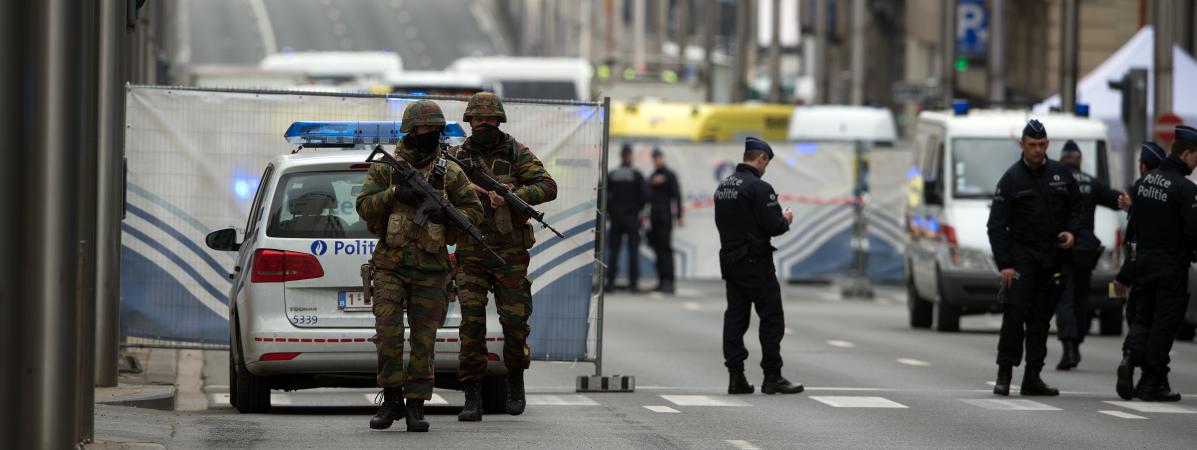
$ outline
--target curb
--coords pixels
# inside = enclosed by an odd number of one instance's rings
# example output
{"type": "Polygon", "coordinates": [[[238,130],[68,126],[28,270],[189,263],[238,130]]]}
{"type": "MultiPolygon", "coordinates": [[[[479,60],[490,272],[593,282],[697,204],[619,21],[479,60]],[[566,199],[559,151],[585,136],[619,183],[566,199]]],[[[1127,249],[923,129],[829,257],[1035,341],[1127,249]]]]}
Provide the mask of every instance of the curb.
{"type": "Polygon", "coordinates": [[[110,398],[101,400],[97,399],[96,404],[124,406],[172,411],[175,409],[175,399],[177,391],[174,385],[148,385],[134,389],[133,393],[121,395],[114,395],[110,398]]]}

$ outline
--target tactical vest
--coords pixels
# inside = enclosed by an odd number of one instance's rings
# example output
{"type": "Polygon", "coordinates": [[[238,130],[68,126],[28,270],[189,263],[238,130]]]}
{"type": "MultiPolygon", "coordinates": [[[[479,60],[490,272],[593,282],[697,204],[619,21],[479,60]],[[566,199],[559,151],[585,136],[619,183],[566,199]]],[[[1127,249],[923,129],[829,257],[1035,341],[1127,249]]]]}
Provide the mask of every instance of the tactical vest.
{"type": "MultiPolygon", "coordinates": [[[[429,253],[436,254],[445,251],[446,243],[445,226],[428,221],[422,226],[418,226],[413,222],[418,210],[418,206],[413,206],[400,202],[396,202],[388,218],[385,241],[387,245],[396,248],[401,248],[409,242],[414,242],[417,248],[429,253]]],[[[416,169],[417,175],[425,178],[431,186],[437,189],[440,196],[447,201],[447,195],[444,188],[445,182],[447,160],[438,155],[433,162],[422,169],[416,169]]],[[[404,160],[400,155],[395,154],[396,159],[404,160]]]]}
{"type": "MultiPolygon", "coordinates": [[[[484,221],[482,228],[486,236],[487,243],[493,246],[517,246],[529,250],[535,242],[534,230],[527,223],[529,217],[505,205],[494,209],[487,198],[480,198],[484,210],[484,214],[489,220],[484,221]]],[[[471,166],[480,168],[499,183],[517,187],[515,173],[518,169],[515,165],[515,144],[509,140],[503,150],[484,155],[461,148],[457,154],[458,159],[471,166]]]]}

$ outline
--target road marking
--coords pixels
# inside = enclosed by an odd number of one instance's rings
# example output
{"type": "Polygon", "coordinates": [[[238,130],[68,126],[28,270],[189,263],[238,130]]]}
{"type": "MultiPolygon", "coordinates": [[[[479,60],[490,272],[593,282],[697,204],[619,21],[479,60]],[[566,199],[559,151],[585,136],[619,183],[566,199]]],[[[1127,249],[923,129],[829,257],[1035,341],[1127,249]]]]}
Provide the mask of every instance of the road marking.
{"type": "Polygon", "coordinates": [[[662,398],[679,406],[722,406],[739,407],[750,406],[749,404],[742,401],[730,398],[701,395],[661,395],[662,398]]]}
{"type": "Polygon", "coordinates": [[[643,407],[651,411],[659,413],[679,413],[681,412],[668,406],[660,405],[645,405],[643,407]]]}
{"type": "Polygon", "coordinates": [[[545,394],[541,395],[526,395],[526,405],[551,406],[598,406],[599,404],[593,400],[583,395],[554,395],[545,394]]]}
{"type": "Polygon", "coordinates": [[[1057,411],[1061,409],[1035,401],[1027,400],[982,399],[961,399],[961,401],[986,409],[993,410],[1037,411],[1057,411]]]}
{"type": "Polygon", "coordinates": [[[290,394],[270,394],[270,401],[272,406],[287,406],[292,404],[292,399],[290,394]]]}
{"type": "Polygon", "coordinates": [[[726,440],[725,442],[740,450],[758,450],[760,449],[748,441],[744,440],[726,440]]]}
{"type": "Polygon", "coordinates": [[[896,361],[899,363],[907,365],[919,367],[923,367],[930,366],[930,363],[923,361],[915,359],[909,358],[898,358],[896,361]]]}
{"type": "Polygon", "coordinates": [[[829,340],[825,342],[832,347],[843,348],[851,348],[855,347],[855,344],[851,342],[840,340],[829,340]]]}
{"type": "Polygon", "coordinates": [[[1144,413],[1169,413],[1190,414],[1197,413],[1197,410],[1178,405],[1161,403],[1141,402],[1115,401],[1104,401],[1106,403],[1144,413]]]}
{"type": "Polygon", "coordinates": [[[683,303],[683,308],[687,310],[696,311],[702,309],[701,305],[696,302],[688,301],[683,303]]]}
{"type": "Polygon", "coordinates": [[[859,396],[812,396],[810,398],[830,406],[840,408],[909,408],[899,403],[881,397],[859,396]]]}
{"type": "Polygon", "coordinates": [[[1115,410],[1101,410],[1097,412],[1115,417],[1126,419],[1147,419],[1147,417],[1137,415],[1115,410]]]}
{"type": "MultiPolygon", "coordinates": [[[[425,402],[426,404],[433,405],[446,405],[449,403],[443,397],[436,393],[433,393],[431,399],[425,402]]],[[[369,404],[376,405],[376,397],[380,402],[382,397],[378,397],[378,393],[365,393],[367,394],[362,394],[369,404]]]]}
{"type": "Polygon", "coordinates": [[[263,50],[267,56],[278,52],[278,47],[275,33],[263,0],[249,0],[249,5],[262,39],[263,50]]]}

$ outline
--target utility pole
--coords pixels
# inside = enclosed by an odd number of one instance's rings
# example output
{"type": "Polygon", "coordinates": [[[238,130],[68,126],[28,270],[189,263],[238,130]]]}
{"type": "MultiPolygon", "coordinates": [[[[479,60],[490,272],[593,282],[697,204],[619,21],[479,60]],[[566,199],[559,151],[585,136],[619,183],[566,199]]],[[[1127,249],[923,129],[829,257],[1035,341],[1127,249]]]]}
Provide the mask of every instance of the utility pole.
{"type": "Polygon", "coordinates": [[[119,339],[119,322],[121,227],[124,205],[124,156],[125,76],[126,2],[117,1],[105,6],[100,12],[101,17],[99,41],[100,64],[98,93],[99,147],[97,196],[96,261],[96,327],[94,347],[95,351],[95,385],[105,387],[117,386],[118,379],[119,339]]]}
{"type": "Polygon", "coordinates": [[[813,0],[815,21],[814,27],[816,38],[813,76],[815,89],[814,104],[828,104],[830,97],[829,92],[827,54],[828,32],[828,5],[827,0],[813,0]]]}
{"type": "Polygon", "coordinates": [[[768,65],[770,84],[768,99],[769,103],[780,103],[782,92],[781,63],[781,0],[771,0],[771,33],[770,45],[768,55],[768,65]]]}
{"type": "Polygon", "coordinates": [[[942,0],[941,5],[942,10],[941,69],[941,76],[940,83],[942,107],[950,110],[954,97],[955,77],[956,32],[957,12],[957,0],[942,0]]]}
{"type": "Polygon", "coordinates": [[[720,15],[718,11],[719,5],[718,0],[698,0],[705,4],[702,10],[703,36],[703,61],[702,78],[706,92],[705,100],[709,103],[714,101],[714,67],[713,56],[718,25],[718,20],[720,15]]]}
{"type": "Polygon", "coordinates": [[[851,96],[851,105],[864,105],[865,51],[866,15],[866,0],[852,0],[852,42],[851,69],[852,73],[851,96]]]}
{"type": "Polygon", "coordinates": [[[749,49],[755,36],[751,32],[751,20],[752,10],[750,1],[737,1],[736,6],[736,18],[735,41],[736,51],[734,73],[731,96],[732,103],[740,103],[745,101],[747,97],[748,67],[750,63],[749,54],[749,49]]]}
{"type": "Polygon", "coordinates": [[[1004,106],[1006,102],[1005,55],[1004,45],[1005,41],[1005,0],[991,0],[992,10],[989,21],[990,30],[989,49],[989,97],[991,105],[997,107],[1004,106]]]}
{"type": "Polygon", "coordinates": [[[633,67],[638,74],[643,73],[646,63],[645,47],[646,31],[646,0],[633,0],[633,9],[632,13],[633,21],[633,39],[632,43],[633,61],[633,67]]]}
{"type": "Polygon", "coordinates": [[[653,65],[658,69],[655,71],[662,71],[666,66],[663,54],[663,47],[668,38],[669,8],[669,0],[657,0],[653,3],[656,7],[654,12],[656,29],[654,35],[654,43],[650,50],[653,60],[653,65]]]}
{"type": "Polygon", "coordinates": [[[1172,48],[1174,40],[1176,17],[1179,8],[1175,8],[1177,1],[1157,0],[1154,3],[1154,117],[1150,123],[1154,123],[1154,118],[1174,111],[1173,100],[1174,89],[1172,48]]]}
{"type": "Polygon", "coordinates": [[[1059,85],[1061,102],[1060,107],[1062,111],[1069,112],[1073,111],[1077,102],[1076,94],[1079,23],[1079,0],[1062,0],[1061,5],[1060,69],[1059,78],[1059,85]]]}
{"type": "Polygon", "coordinates": [[[691,0],[678,0],[675,21],[676,25],[675,29],[674,38],[678,51],[675,70],[680,76],[684,73],[688,64],[686,52],[690,39],[690,6],[691,0]]]}

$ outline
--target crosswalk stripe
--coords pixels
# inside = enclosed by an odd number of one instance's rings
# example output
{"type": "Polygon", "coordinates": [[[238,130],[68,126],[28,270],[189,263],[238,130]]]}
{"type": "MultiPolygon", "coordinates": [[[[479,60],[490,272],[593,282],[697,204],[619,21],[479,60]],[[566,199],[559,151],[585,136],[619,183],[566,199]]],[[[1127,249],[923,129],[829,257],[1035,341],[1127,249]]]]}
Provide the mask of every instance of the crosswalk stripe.
{"type": "Polygon", "coordinates": [[[551,395],[546,394],[542,395],[526,395],[526,405],[551,406],[596,406],[600,404],[589,398],[583,395],[551,395]]]}
{"type": "Polygon", "coordinates": [[[749,404],[736,399],[702,395],[661,395],[662,398],[679,406],[724,406],[739,407],[750,406],[749,404]]]}
{"type": "Polygon", "coordinates": [[[1197,413],[1197,410],[1190,408],[1178,405],[1162,403],[1136,402],[1120,401],[1105,401],[1105,403],[1133,410],[1144,413],[1169,413],[1190,414],[1197,413]]]}
{"type": "Polygon", "coordinates": [[[1147,419],[1146,417],[1115,410],[1102,410],[1097,412],[1115,417],[1126,419],[1147,419]]]}
{"type": "Polygon", "coordinates": [[[1041,411],[1057,411],[1061,409],[1046,404],[1030,400],[984,399],[960,399],[964,402],[972,405],[991,410],[1041,411]]]}
{"type": "Polygon", "coordinates": [[[908,408],[907,406],[887,399],[882,397],[860,396],[812,396],[810,398],[830,406],[840,408],[908,408]]]}
{"type": "Polygon", "coordinates": [[[758,450],[760,449],[748,441],[744,440],[726,440],[725,442],[740,450],[758,450]]]}
{"type": "Polygon", "coordinates": [[[659,413],[679,413],[681,412],[668,406],[660,405],[644,405],[643,407],[651,411],[659,413]]]}

